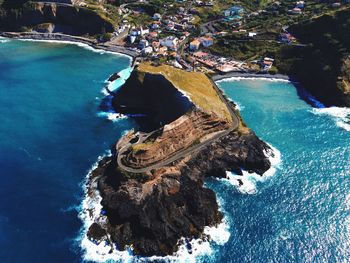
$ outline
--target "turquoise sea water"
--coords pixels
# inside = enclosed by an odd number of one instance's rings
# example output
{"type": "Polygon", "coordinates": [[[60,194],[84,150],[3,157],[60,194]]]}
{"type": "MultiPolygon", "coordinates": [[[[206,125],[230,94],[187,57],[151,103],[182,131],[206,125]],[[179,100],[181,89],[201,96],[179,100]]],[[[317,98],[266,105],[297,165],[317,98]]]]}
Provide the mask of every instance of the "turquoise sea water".
{"type": "Polygon", "coordinates": [[[337,126],[341,120],[338,113],[343,111],[343,115],[350,114],[349,110],[339,108],[329,109],[314,109],[298,97],[296,90],[291,83],[262,80],[243,80],[239,81],[220,82],[219,85],[227,95],[240,105],[242,115],[247,125],[253,129],[259,137],[276,147],[281,153],[282,162],[274,175],[261,182],[255,182],[257,193],[252,195],[242,193],[226,182],[212,181],[208,183],[218,194],[229,223],[231,236],[228,242],[215,250],[215,262],[347,262],[350,258],[350,132],[346,130],[346,124],[337,126]],[[338,118],[329,114],[333,112],[338,118]]]}
{"type": "MultiPolygon", "coordinates": [[[[127,119],[121,119],[114,123],[98,115],[104,81],[110,74],[126,68],[130,62],[127,58],[108,54],[100,54],[73,45],[14,41],[5,42],[0,39],[0,110],[1,114],[0,131],[0,262],[81,262],[83,256],[79,246],[79,237],[82,224],[78,217],[78,208],[83,196],[81,185],[89,169],[96,159],[116,141],[124,131],[132,127],[133,123],[127,119]]],[[[255,194],[249,194],[226,180],[209,180],[206,184],[217,192],[229,229],[229,237],[226,243],[219,245],[213,243],[211,248],[198,248],[211,255],[194,258],[187,255],[187,261],[218,262],[345,262],[350,258],[350,135],[346,121],[348,111],[339,108],[316,110],[298,97],[295,87],[290,83],[259,80],[243,80],[218,83],[227,95],[240,105],[242,115],[246,123],[262,138],[280,151],[282,162],[274,175],[259,181],[252,175],[246,175],[249,186],[255,188],[255,194]]]]}
{"type": "Polygon", "coordinates": [[[104,96],[101,91],[108,76],[129,66],[129,59],[122,56],[96,53],[74,45],[32,42],[10,41],[0,44],[0,176],[0,262],[79,262],[82,255],[76,242],[81,226],[77,209],[83,197],[81,184],[92,164],[96,161],[98,156],[111,147],[124,130],[128,129],[133,125],[127,120],[121,120],[116,124],[97,116],[100,100],[104,96]]]}

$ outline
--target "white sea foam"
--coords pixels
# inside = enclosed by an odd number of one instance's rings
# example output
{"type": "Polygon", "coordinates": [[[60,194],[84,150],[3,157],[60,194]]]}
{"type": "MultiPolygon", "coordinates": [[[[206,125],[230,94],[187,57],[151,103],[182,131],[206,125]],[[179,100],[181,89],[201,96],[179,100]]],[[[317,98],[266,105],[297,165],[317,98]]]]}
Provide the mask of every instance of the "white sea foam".
{"type": "Polygon", "coordinates": [[[222,178],[220,180],[228,183],[235,186],[241,193],[248,194],[257,194],[257,182],[264,182],[267,178],[271,177],[276,173],[277,169],[281,168],[281,155],[280,151],[273,146],[269,145],[273,149],[265,152],[265,156],[269,158],[271,165],[270,169],[266,171],[263,175],[261,175],[254,173],[249,173],[248,171],[242,170],[243,175],[237,175],[232,172],[228,171],[226,173],[227,178],[222,178]]]}
{"type": "Polygon", "coordinates": [[[77,242],[80,242],[80,245],[83,252],[83,259],[87,261],[101,262],[105,262],[109,260],[122,260],[127,263],[129,258],[131,259],[131,257],[127,251],[118,251],[114,246],[106,245],[105,240],[98,244],[91,241],[87,238],[87,232],[89,227],[95,222],[100,222],[107,219],[103,216],[101,216],[101,212],[102,208],[101,201],[102,199],[97,189],[97,184],[96,179],[91,179],[91,172],[98,167],[98,162],[107,156],[111,155],[110,151],[99,157],[97,161],[92,167],[88,173],[86,178],[83,184],[85,197],[82,202],[80,209],[79,216],[83,223],[83,226],[77,239],[77,242]],[[111,254],[111,249],[114,251],[111,254]]]}
{"type": "Polygon", "coordinates": [[[280,78],[271,78],[256,76],[258,77],[248,77],[240,76],[242,77],[236,76],[238,77],[230,77],[226,78],[216,81],[217,82],[230,82],[234,81],[249,80],[264,80],[274,82],[291,82],[291,81],[286,79],[280,78]]]}
{"type": "MultiPolygon", "coordinates": [[[[231,235],[229,229],[230,227],[226,217],[225,216],[222,222],[216,226],[208,227],[207,225],[204,229],[204,236],[203,238],[188,240],[184,238],[178,241],[180,245],[177,252],[173,255],[165,257],[158,257],[156,256],[148,258],[142,258],[137,261],[144,262],[151,262],[153,261],[160,262],[183,263],[181,262],[192,263],[201,262],[200,257],[213,255],[214,251],[212,245],[214,243],[218,245],[223,245],[228,242],[231,235]]],[[[223,214],[227,214],[221,209],[223,200],[218,197],[217,199],[220,209],[219,209],[223,214]]]]}
{"type": "Polygon", "coordinates": [[[108,88],[108,89],[108,91],[105,86],[101,89],[101,93],[105,96],[108,96],[109,95],[109,91],[108,93],[109,88],[110,82],[106,82],[106,84],[108,88]]]}
{"type": "Polygon", "coordinates": [[[21,41],[38,42],[43,42],[59,44],[66,44],[75,45],[86,49],[93,52],[101,54],[112,54],[114,55],[127,57],[130,61],[130,66],[132,62],[132,58],[129,56],[128,55],[116,52],[99,49],[93,47],[85,43],[73,41],[59,40],[54,40],[36,39],[16,39],[21,41]]]}
{"type": "Polygon", "coordinates": [[[228,222],[224,219],[221,223],[216,226],[204,228],[204,237],[201,239],[194,239],[190,240],[183,238],[179,240],[179,249],[174,255],[163,257],[156,256],[150,257],[137,257],[132,255],[132,248],[125,251],[119,251],[114,244],[107,243],[107,240],[103,241],[98,244],[91,241],[87,238],[87,233],[88,229],[92,223],[97,222],[102,223],[106,222],[107,218],[101,214],[102,207],[101,202],[102,199],[97,189],[96,178],[91,180],[90,176],[92,171],[97,168],[98,162],[103,158],[111,154],[110,151],[104,155],[99,157],[97,162],[92,167],[89,172],[83,185],[85,194],[85,198],[82,202],[80,209],[79,216],[83,223],[83,226],[76,241],[80,243],[81,248],[83,252],[83,260],[89,261],[100,262],[114,261],[121,262],[170,262],[175,263],[186,262],[193,263],[198,262],[198,258],[202,256],[209,256],[213,254],[212,243],[216,243],[218,245],[222,245],[226,243],[230,237],[229,226],[228,222]],[[96,189],[92,192],[91,189],[96,189]]]}
{"type": "Polygon", "coordinates": [[[2,37],[0,37],[0,43],[6,43],[10,41],[10,39],[2,37]]]}
{"type": "Polygon", "coordinates": [[[128,117],[127,116],[120,113],[108,112],[98,112],[97,116],[98,115],[100,117],[106,118],[111,121],[116,122],[120,120],[120,119],[124,119],[128,117]]]}
{"type": "Polygon", "coordinates": [[[240,104],[241,103],[235,102],[234,101],[235,107],[238,111],[241,111],[245,109],[245,107],[240,104]]]}
{"type": "Polygon", "coordinates": [[[330,116],[334,119],[337,126],[347,131],[350,131],[350,108],[340,107],[331,107],[327,108],[323,108],[317,109],[319,108],[314,108],[310,111],[314,114],[319,115],[326,115],[330,116]]]}

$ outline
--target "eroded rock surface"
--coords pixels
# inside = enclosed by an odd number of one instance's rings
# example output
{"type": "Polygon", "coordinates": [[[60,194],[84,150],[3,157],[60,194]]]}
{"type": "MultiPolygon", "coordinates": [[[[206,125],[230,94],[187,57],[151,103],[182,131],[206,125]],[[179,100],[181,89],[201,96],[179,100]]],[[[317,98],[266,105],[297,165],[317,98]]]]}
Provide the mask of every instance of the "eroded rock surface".
{"type": "MultiPolygon", "coordinates": [[[[269,147],[252,133],[241,135],[237,132],[233,132],[203,150],[193,155],[184,158],[173,164],[143,175],[129,175],[119,171],[116,161],[116,156],[108,157],[101,162],[98,169],[99,184],[98,189],[102,197],[102,205],[109,221],[100,227],[110,234],[109,240],[118,244],[119,249],[124,249],[128,246],[134,247],[134,253],[146,256],[171,254],[176,251],[179,239],[183,237],[196,238],[201,236],[205,226],[212,226],[220,223],[223,216],[219,211],[215,193],[211,190],[202,186],[206,177],[226,177],[226,171],[234,171],[241,175],[241,167],[250,171],[262,174],[270,167],[270,163],[263,152],[269,151],[269,147]]],[[[101,240],[105,238],[101,229],[94,225],[89,229],[89,235],[95,240],[101,240]]]]}
{"type": "MultiPolygon", "coordinates": [[[[158,111],[167,112],[166,106],[177,104],[175,98],[162,97],[163,101],[152,103],[137,95],[137,90],[149,98],[153,97],[163,88],[169,90],[161,92],[164,96],[179,96],[167,79],[153,74],[134,72],[124,87],[119,90],[114,99],[116,109],[122,108],[124,113],[144,110],[151,113],[154,119],[169,121],[166,125],[159,128],[143,141],[141,132],[132,131],[120,139],[112,156],[104,158],[91,174],[88,193],[94,193],[96,189],[101,196],[103,209],[101,214],[89,228],[88,237],[96,243],[104,241],[111,244],[116,244],[118,249],[124,250],[131,246],[135,254],[146,256],[174,254],[181,238],[201,238],[205,227],[219,224],[223,218],[213,191],[204,187],[204,180],[208,177],[226,177],[226,171],[233,171],[240,175],[243,169],[262,175],[271,165],[266,153],[272,150],[240,121],[238,126],[224,118],[219,118],[215,112],[206,112],[195,105],[190,107],[185,114],[174,119],[164,118],[158,111]],[[167,156],[178,153],[183,149],[189,149],[196,144],[202,145],[179,156],[176,160],[140,173],[127,171],[120,166],[120,154],[125,158],[124,163],[135,168],[161,162],[167,156]],[[126,155],[124,149],[128,147],[131,149],[126,155]],[[138,149],[132,149],[132,143],[136,144],[138,149]],[[170,100],[171,104],[163,103],[170,100]]],[[[229,102],[230,112],[235,105],[229,102]]]]}

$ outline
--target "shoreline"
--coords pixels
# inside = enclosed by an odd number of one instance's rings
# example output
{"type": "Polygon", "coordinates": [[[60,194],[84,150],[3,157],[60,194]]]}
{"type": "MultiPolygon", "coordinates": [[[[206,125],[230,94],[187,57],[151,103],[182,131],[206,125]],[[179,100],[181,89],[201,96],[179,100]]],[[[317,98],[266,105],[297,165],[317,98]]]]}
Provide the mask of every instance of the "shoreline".
{"type": "Polygon", "coordinates": [[[115,53],[127,56],[131,58],[131,66],[135,60],[139,55],[137,52],[133,51],[121,46],[109,46],[100,44],[96,41],[86,38],[78,36],[75,36],[58,33],[45,33],[23,32],[0,32],[0,36],[5,38],[21,40],[42,41],[52,41],[64,43],[79,44],[86,45],[94,49],[98,50],[102,50],[108,52],[115,53]]]}
{"type": "MultiPolygon", "coordinates": [[[[105,151],[102,155],[98,156],[97,160],[88,171],[81,185],[83,192],[83,198],[79,206],[78,216],[82,223],[80,230],[75,240],[83,252],[82,257],[85,261],[94,261],[98,262],[113,261],[117,261],[121,260],[127,262],[131,261],[140,263],[148,261],[159,261],[180,262],[184,261],[195,262],[196,258],[202,256],[209,256],[213,254],[214,250],[213,244],[221,246],[227,243],[231,234],[229,231],[230,225],[226,215],[218,225],[210,226],[206,226],[203,232],[203,236],[198,238],[192,238],[188,240],[183,237],[178,240],[178,250],[172,254],[164,256],[142,256],[134,255],[131,247],[127,250],[119,250],[115,243],[111,242],[110,236],[99,242],[92,242],[87,236],[88,229],[93,222],[106,223],[107,217],[101,213],[102,209],[101,202],[102,198],[97,187],[97,182],[100,176],[94,176],[93,171],[99,167],[99,162],[104,159],[112,156],[110,151],[105,151]],[[187,245],[187,243],[192,247],[190,251],[187,245]]],[[[221,211],[226,214],[222,207],[221,199],[218,199],[219,206],[221,211]]]]}
{"type": "MultiPolygon", "coordinates": [[[[136,52],[128,49],[122,46],[111,46],[100,44],[96,41],[83,37],[79,36],[75,36],[59,33],[49,33],[27,32],[0,32],[0,36],[5,38],[21,40],[42,41],[51,41],[72,44],[81,44],[86,45],[97,50],[102,50],[108,52],[115,53],[127,56],[131,58],[131,65],[133,65],[136,59],[140,55],[136,52]]],[[[296,82],[293,78],[287,75],[279,74],[272,75],[267,73],[258,73],[236,72],[230,72],[223,74],[215,74],[209,77],[215,82],[224,81],[231,78],[262,79],[277,80],[285,81],[296,82]]]]}
{"type": "Polygon", "coordinates": [[[294,79],[287,75],[279,74],[272,75],[267,73],[256,73],[236,72],[229,72],[231,73],[221,74],[216,74],[210,77],[215,82],[223,81],[231,79],[237,79],[241,78],[252,79],[266,79],[279,81],[283,81],[296,82],[294,79]]]}

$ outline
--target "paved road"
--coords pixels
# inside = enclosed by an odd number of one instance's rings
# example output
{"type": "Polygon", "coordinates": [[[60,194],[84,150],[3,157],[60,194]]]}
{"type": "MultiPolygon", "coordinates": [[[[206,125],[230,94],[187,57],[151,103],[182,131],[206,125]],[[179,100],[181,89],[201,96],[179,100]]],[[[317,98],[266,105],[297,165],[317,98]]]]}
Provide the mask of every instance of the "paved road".
{"type": "MultiPolygon", "coordinates": [[[[121,160],[123,156],[125,151],[128,150],[131,145],[130,143],[120,149],[118,153],[117,162],[119,167],[124,170],[130,173],[145,173],[150,171],[153,169],[157,169],[165,166],[186,156],[190,154],[201,150],[205,148],[215,141],[227,135],[238,127],[239,123],[239,119],[236,114],[229,102],[225,98],[222,93],[213,80],[211,80],[216,91],[219,97],[225,104],[227,108],[230,113],[232,120],[232,126],[228,129],[217,134],[211,138],[201,143],[197,144],[193,146],[179,151],[165,159],[160,161],[157,163],[150,165],[146,167],[139,168],[135,168],[129,167],[123,164],[121,160]]],[[[144,138],[142,142],[145,140],[144,138]]]]}

